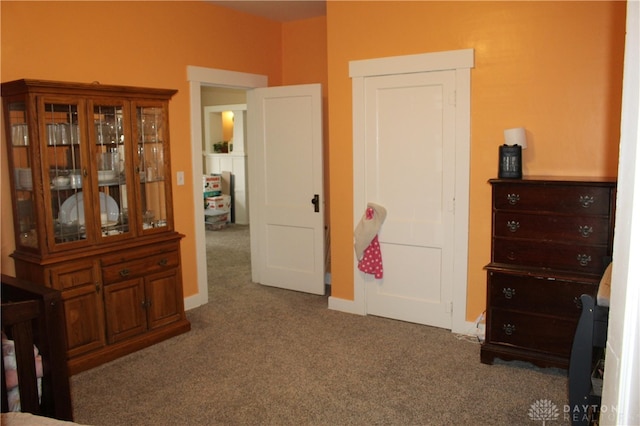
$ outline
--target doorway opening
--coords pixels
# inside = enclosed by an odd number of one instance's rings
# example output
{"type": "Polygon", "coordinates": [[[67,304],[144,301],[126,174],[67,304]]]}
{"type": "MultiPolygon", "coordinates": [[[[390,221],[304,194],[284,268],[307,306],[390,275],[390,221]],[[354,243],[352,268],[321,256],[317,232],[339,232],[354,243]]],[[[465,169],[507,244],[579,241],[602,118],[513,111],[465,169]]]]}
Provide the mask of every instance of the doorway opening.
{"type": "MultiPolygon", "coordinates": [[[[238,96],[241,92],[245,97],[247,90],[267,86],[267,76],[192,66],[187,66],[187,74],[190,85],[191,117],[192,178],[193,186],[195,234],[198,294],[185,299],[185,309],[191,309],[207,303],[209,298],[207,262],[206,233],[203,217],[203,192],[202,177],[205,172],[203,157],[203,90],[227,90],[227,93],[220,92],[220,97],[234,94],[238,96]]],[[[224,103],[241,103],[234,101],[220,101],[224,103]]]]}
{"type": "Polygon", "coordinates": [[[208,293],[212,293],[214,284],[224,281],[246,279],[250,280],[251,268],[247,181],[246,130],[246,90],[204,85],[201,88],[201,107],[204,131],[202,140],[203,168],[205,176],[221,178],[221,186],[214,188],[204,188],[206,250],[208,293]]]}

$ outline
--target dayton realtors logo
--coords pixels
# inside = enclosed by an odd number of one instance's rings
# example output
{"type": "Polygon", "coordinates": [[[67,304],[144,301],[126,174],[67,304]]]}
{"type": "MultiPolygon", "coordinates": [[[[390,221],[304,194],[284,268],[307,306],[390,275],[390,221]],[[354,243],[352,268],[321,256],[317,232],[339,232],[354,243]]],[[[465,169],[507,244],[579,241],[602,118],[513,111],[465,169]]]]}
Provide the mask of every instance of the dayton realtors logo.
{"type": "Polygon", "coordinates": [[[546,425],[547,421],[557,420],[560,416],[560,412],[555,404],[551,400],[543,399],[534,402],[529,409],[528,414],[529,418],[534,421],[542,421],[542,425],[546,425]]]}

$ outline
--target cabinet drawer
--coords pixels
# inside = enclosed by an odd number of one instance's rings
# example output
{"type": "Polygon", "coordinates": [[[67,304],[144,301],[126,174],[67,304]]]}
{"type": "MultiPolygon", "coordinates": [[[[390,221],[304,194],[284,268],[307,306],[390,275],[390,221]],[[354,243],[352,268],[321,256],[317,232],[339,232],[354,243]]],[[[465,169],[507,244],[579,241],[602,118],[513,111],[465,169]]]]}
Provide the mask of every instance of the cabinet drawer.
{"type": "Polygon", "coordinates": [[[558,213],[567,213],[581,215],[608,215],[610,208],[610,189],[605,187],[561,185],[541,185],[537,186],[517,184],[502,184],[494,186],[493,197],[493,205],[495,209],[526,211],[550,211],[558,213]]]}
{"type": "Polygon", "coordinates": [[[572,245],[539,241],[513,240],[502,238],[494,238],[493,262],[517,265],[527,265],[527,266],[578,272],[582,273],[599,275],[603,273],[610,260],[605,246],[572,245]]]}
{"type": "Polygon", "coordinates": [[[58,290],[64,290],[89,285],[94,286],[99,284],[98,275],[97,262],[91,261],[76,261],[58,266],[54,267],[49,270],[51,287],[58,290]]]}
{"type": "Polygon", "coordinates": [[[505,344],[537,351],[550,353],[566,357],[570,355],[573,337],[578,320],[565,319],[524,313],[502,309],[494,308],[489,311],[489,324],[487,338],[487,343],[494,343],[505,344]]]}
{"type": "Polygon", "coordinates": [[[105,284],[133,278],[133,277],[142,276],[175,268],[179,265],[179,254],[177,250],[153,254],[149,254],[145,257],[118,263],[111,266],[102,267],[103,279],[105,284]]]}
{"type": "Polygon", "coordinates": [[[581,312],[579,301],[582,294],[596,295],[597,285],[593,283],[580,283],[547,278],[488,272],[488,285],[489,305],[493,307],[543,314],[560,316],[577,320],[581,312]]]}
{"type": "Polygon", "coordinates": [[[598,216],[562,216],[546,214],[534,214],[506,211],[496,211],[494,215],[494,236],[565,242],[573,242],[586,245],[607,245],[609,238],[609,218],[598,216]]]}

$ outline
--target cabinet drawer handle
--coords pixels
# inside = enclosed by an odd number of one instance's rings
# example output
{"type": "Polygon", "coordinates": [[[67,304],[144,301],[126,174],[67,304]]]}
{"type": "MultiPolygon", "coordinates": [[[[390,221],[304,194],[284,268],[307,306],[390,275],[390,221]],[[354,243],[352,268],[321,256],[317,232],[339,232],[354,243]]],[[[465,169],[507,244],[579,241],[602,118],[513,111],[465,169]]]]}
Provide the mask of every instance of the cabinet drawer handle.
{"type": "Polygon", "coordinates": [[[120,270],[119,274],[120,274],[121,277],[126,277],[130,274],[130,270],[129,270],[125,268],[125,269],[120,270]]]}
{"type": "Polygon", "coordinates": [[[505,333],[506,334],[510,336],[514,333],[516,328],[515,325],[511,324],[503,324],[503,329],[505,333]]]}
{"type": "Polygon", "coordinates": [[[515,205],[520,199],[520,198],[519,194],[507,194],[507,199],[510,205],[515,205]]]}
{"type": "Polygon", "coordinates": [[[586,254],[578,254],[577,257],[578,263],[579,261],[580,266],[588,266],[589,262],[591,262],[591,256],[590,256],[586,254]]]}
{"type": "Polygon", "coordinates": [[[512,299],[514,295],[515,297],[516,291],[517,290],[510,288],[503,288],[502,291],[506,299],[512,299]]]}
{"type": "Polygon", "coordinates": [[[168,260],[165,258],[163,258],[159,260],[158,263],[159,266],[166,266],[168,264],[168,260]]]}
{"type": "Polygon", "coordinates": [[[513,251],[509,251],[507,254],[507,258],[512,261],[515,261],[517,258],[516,253],[513,251]]]}
{"type": "Polygon", "coordinates": [[[579,202],[582,207],[584,208],[588,208],[595,202],[595,198],[593,196],[585,195],[581,195],[579,198],[579,202]]]}
{"type": "Polygon", "coordinates": [[[579,226],[578,228],[579,232],[582,237],[587,238],[593,233],[593,227],[592,227],[588,225],[583,225],[585,226],[579,226]]]}
{"type": "Polygon", "coordinates": [[[507,227],[509,231],[513,233],[517,231],[519,229],[520,225],[521,224],[517,221],[507,221],[507,227]]]}

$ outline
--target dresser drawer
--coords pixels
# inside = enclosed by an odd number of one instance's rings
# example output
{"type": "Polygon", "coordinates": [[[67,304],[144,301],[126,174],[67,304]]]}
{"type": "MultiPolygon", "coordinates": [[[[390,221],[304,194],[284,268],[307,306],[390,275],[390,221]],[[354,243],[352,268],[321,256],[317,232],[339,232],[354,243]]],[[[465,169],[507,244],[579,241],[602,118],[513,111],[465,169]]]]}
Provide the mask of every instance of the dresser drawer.
{"type": "Polygon", "coordinates": [[[534,214],[505,211],[495,211],[494,216],[493,236],[565,242],[572,242],[585,245],[607,245],[609,240],[609,218],[598,216],[572,216],[544,214],[534,214]]]}
{"type": "Polygon", "coordinates": [[[593,283],[582,283],[542,277],[536,277],[501,273],[490,271],[488,275],[488,289],[489,305],[493,307],[569,318],[577,320],[581,312],[579,301],[582,294],[596,295],[597,285],[593,283]]]}
{"type": "Polygon", "coordinates": [[[577,320],[531,314],[495,308],[489,310],[489,324],[487,332],[487,343],[504,344],[535,351],[545,352],[560,356],[566,357],[570,356],[573,335],[577,325],[577,320]]]}
{"type": "Polygon", "coordinates": [[[495,209],[517,211],[530,211],[564,213],[583,215],[608,215],[610,211],[610,189],[606,187],[562,185],[534,185],[512,184],[502,184],[494,186],[493,197],[493,205],[495,209]]]}
{"type": "Polygon", "coordinates": [[[116,282],[123,280],[152,274],[175,268],[179,265],[179,250],[174,246],[170,246],[174,248],[164,247],[128,253],[126,260],[119,257],[114,257],[103,259],[102,275],[105,284],[116,282]]]}
{"type": "Polygon", "coordinates": [[[584,245],[555,243],[540,241],[519,240],[495,237],[493,244],[493,262],[517,265],[526,265],[530,267],[537,267],[599,275],[603,273],[610,260],[608,253],[607,246],[588,246],[584,245]]]}

